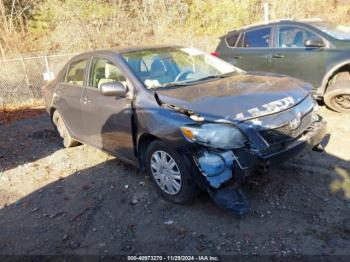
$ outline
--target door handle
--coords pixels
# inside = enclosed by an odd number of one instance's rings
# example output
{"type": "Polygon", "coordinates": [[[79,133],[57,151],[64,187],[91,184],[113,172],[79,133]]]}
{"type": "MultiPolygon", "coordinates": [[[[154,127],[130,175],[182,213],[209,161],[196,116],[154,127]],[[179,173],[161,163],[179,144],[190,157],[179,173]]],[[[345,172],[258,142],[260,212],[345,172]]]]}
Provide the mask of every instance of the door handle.
{"type": "Polygon", "coordinates": [[[235,55],[234,57],[233,55],[233,59],[241,59],[243,57],[239,55],[235,55]]]}
{"type": "Polygon", "coordinates": [[[272,58],[284,58],[284,55],[280,54],[274,54],[273,53],[272,58]]]}
{"type": "Polygon", "coordinates": [[[91,102],[91,100],[90,100],[86,97],[84,97],[83,100],[83,104],[86,104],[91,102]]]}

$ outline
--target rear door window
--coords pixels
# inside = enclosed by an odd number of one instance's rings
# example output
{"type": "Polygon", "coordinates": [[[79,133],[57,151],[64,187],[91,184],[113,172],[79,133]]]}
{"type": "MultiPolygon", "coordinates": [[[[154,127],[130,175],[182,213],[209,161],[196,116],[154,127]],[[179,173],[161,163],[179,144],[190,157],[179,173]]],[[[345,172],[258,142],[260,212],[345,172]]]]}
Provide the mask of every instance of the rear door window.
{"type": "Polygon", "coordinates": [[[259,29],[246,32],[244,35],[243,47],[248,48],[268,48],[270,44],[270,40],[271,28],[261,28],[263,29],[259,29]]]}
{"type": "Polygon", "coordinates": [[[76,85],[80,86],[84,86],[84,79],[85,71],[88,59],[84,59],[82,60],[76,61],[71,63],[69,66],[68,71],[66,77],[66,81],[67,83],[76,85]]]}
{"type": "Polygon", "coordinates": [[[228,46],[231,47],[235,47],[235,46],[240,34],[238,33],[234,34],[233,34],[226,37],[226,41],[228,46]]]}

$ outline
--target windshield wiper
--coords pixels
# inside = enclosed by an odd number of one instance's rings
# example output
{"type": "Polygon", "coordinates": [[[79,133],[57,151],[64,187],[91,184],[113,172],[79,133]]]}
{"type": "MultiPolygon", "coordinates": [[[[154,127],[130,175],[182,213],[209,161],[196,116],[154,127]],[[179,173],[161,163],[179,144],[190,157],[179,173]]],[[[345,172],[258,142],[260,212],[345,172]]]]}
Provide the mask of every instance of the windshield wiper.
{"type": "Polygon", "coordinates": [[[158,89],[167,88],[181,86],[187,86],[191,84],[192,83],[176,82],[169,82],[171,83],[167,83],[159,86],[149,87],[147,88],[150,89],[158,89]]]}
{"type": "Polygon", "coordinates": [[[167,83],[159,87],[162,88],[166,88],[180,86],[186,86],[190,85],[190,83],[184,82],[169,82],[171,83],[167,83]]]}
{"type": "Polygon", "coordinates": [[[194,79],[188,82],[196,82],[208,80],[213,79],[223,78],[226,77],[236,74],[236,72],[231,72],[222,74],[214,75],[208,75],[204,77],[196,79],[194,79]]]}
{"type": "Polygon", "coordinates": [[[170,82],[159,86],[149,87],[147,88],[150,89],[158,89],[174,87],[181,86],[188,86],[193,84],[197,82],[213,79],[223,78],[226,77],[236,74],[236,72],[234,71],[232,72],[216,75],[208,75],[204,77],[196,79],[189,80],[184,82],[170,82]]]}
{"type": "Polygon", "coordinates": [[[223,78],[235,75],[236,74],[238,73],[235,71],[233,71],[231,72],[226,73],[222,74],[216,76],[222,78],[223,78]]]}
{"type": "Polygon", "coordinates": [[[200,78],[192,80],[194,81],[194,82],[207,80],[211,79],[220,78],[220,75],[207,75],[207,76],[200,78]]]}

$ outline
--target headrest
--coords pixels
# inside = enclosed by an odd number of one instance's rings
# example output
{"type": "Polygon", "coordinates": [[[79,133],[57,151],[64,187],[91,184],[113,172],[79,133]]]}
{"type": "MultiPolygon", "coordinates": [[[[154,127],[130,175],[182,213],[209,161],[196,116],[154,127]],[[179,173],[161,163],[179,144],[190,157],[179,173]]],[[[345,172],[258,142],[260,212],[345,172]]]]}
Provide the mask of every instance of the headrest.
{"type": "Polygon", "coordinates": [[[164,75],[165,71],[164,65],[163,64],[159,58],[157,58],[152,62],[151,67],[151,73],[152,77],[155,77],[164,75]]]}
{"type": "Polygon", "coordinates": [[[75,74],[75,78],[83,79],[84,77],[84,69],[78,68],[80,69],[76,69],[75,74]]]}
{"type": "Polygon", "coordinates": [[[106,63],[105,66],[105,78],[108,79],[117,79],[119,74],[118,75],[118,70],[116,66],[112,64],[108,63],[106,63]]]}
{"type": "Polygon", "coordinates": [[[296,33],[294,40],[295,43],[302,43],[303,39],[303,33],[304,32],[300,31],[296,33]]]}

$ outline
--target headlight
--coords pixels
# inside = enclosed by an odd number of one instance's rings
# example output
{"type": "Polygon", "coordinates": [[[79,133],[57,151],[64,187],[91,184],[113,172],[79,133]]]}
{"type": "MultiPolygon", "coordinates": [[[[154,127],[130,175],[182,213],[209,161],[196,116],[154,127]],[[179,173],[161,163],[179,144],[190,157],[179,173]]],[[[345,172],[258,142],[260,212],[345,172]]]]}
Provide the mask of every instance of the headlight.
{"type": "Polygon", "coordinates": [[[180,127],[183,134],[189,141],[194,142],[205,145],[209,147],[220,149],[232,149],[244,147],[244,143],[247,141],[245,137],[241,131],[237,128],[226,125],[218,124],[204,124],[200,126],[190,126],[180,127]]]}

